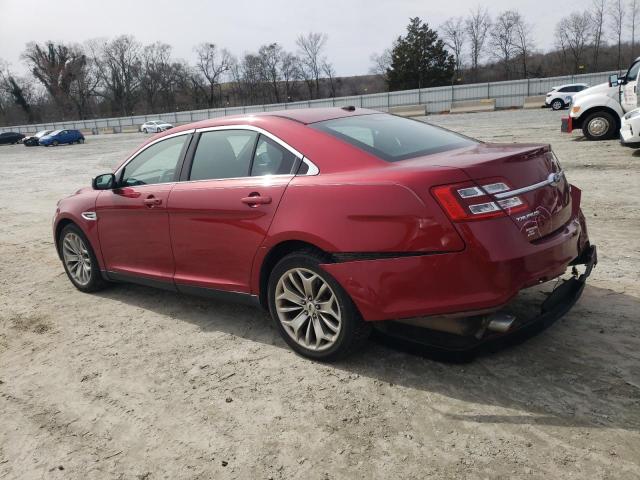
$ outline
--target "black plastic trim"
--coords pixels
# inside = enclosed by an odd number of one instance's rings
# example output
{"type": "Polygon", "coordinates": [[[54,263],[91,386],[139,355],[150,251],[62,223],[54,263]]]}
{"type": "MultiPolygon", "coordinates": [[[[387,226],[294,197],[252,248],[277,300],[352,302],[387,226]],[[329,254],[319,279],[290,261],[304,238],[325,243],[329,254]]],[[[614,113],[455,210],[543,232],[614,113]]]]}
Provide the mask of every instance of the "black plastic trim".
{"type": "Polygon", "coordinates": [[[350,262],[357,261],[377,260],[410,257],[427,256],[440,254],[453,253],[451,252],[434,251],[436,252],[352,252],[330,253],[336,263],[350,262]]]}

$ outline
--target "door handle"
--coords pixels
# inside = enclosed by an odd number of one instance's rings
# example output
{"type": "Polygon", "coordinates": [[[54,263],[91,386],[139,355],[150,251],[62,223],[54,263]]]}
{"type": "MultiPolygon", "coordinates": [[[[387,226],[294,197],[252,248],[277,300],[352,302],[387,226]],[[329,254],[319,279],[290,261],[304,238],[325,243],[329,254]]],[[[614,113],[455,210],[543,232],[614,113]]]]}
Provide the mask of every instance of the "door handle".
{"type": "Polygon", "coordinates": [[[247,197],[241,198],[241,202],[246,204],[252,207],[256,207],[260,205],[270,204],[272,202],[272,198],[269,196],[262,196],[256,192],[251,194],[247,197]]]}
{"type": "Polygon", "coordinates": [[[155,206],[158,206],[162,204],[162,200],[154,197],[155,196],[148,196],[144,201],[144,203],[147,207],[152,208],[155,206]]]}

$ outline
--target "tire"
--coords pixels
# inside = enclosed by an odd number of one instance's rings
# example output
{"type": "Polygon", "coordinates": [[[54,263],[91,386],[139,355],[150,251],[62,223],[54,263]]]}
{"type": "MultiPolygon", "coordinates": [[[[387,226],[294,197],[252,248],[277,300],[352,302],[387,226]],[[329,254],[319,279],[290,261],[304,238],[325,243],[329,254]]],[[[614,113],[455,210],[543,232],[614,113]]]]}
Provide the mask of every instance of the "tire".
{"type": "Polygon", "coordinates": [[[52,143],[53,146],[58,146],[59,144],[60,143],[56,140],[55,139],[52,143]]]}
{"type": "Polygon", "coordinates": [[[61,230],[58,240],[58,246],[59,252],[66,274],[73,285],[79,290],[86,293],[95,292],[103,289],[107,286],[107,282],[102,278],[99,265],[94,252],[89,241],[79,227],[74,224],[69,224],[61,230]],[[89,267],[89,272],[86,276],[86,281],[83,279],[84,273],[79,273],[72,271],[77,262],[72,259],[76,252],[81,251],[82,258],[80,261],[84,262],[84,266],[79,268],[85,272],[84,268],[89,267]],[[78,245],[77,240],[81,243],[78,245]]]}
{"type": "Polygon", "coordinates": [[[314,250],[310,249],[291,253],[280,260],[273,269],[269,277],[268,288],[268,298],[269,310],[276,327],[287,344],[297,353],[307,358],[328,362],[335,361],[345,357],[357,350],[366,340],[371,330],[371,325],[363,320],[355,305],[349,296],[335,279],[321,268],[320,264],[331,260],[314,250]],[[306,298],[303,289],[305,285],[300,275],[304,276],[314,293],[306,298]],[[295,302],[282,298],[282,294],[291,295],[292,291],[295,302]],[[301,319],[295,331],[292,324],[294,319],[301,319]],[[322,331],[322,337],[318,339],[317,331],[322,331]],[[296,283],[291,284],[291,277],[296,283]],[[314,297],[312,301],[307,300],[314,297]]]}
{"type": "Polygon", "coordinates": [[[616,138],[618,129],[617,122],[611,114],[605,111],[597,111],[587,116],[582,123],[582,130],[585,137],[590,140],[603,140],[616,138]]]}
{"type": "Polygon", "coordinates": [[[556,111],[561,110],[565,108],[565,104],[563,100],[558,98],[556,99],[555,99],[551,102],[551,106],[552,110],[556,111]]]}
{"type": "Polygon", "coordinates": [[[147,134],[148,132],[147,128],[143,128],[143,130],[142,130],[144,134],[147,134]]]}
{"type": "Polygon", "coordinates": [[[85,140],[84,138],[80,138],[78,141],[78,144],[84,144],[85,140]]]}

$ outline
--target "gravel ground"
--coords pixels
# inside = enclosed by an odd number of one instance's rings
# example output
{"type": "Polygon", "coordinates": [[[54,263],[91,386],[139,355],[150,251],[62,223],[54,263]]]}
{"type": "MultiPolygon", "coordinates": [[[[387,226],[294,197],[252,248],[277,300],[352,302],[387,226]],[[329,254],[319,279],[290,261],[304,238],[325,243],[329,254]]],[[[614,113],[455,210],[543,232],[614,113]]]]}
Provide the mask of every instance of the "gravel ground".
{"type": "Polygon", "coordinates": [[[640,194],[640,156],[613,141],[594,143],[559,133],[560,114],[548,111],[506,111],[493,113],[432,116],[427,120],[488,141],[551,142],[572,182],[583,189],[583,206],[593,242],[599,244],[599,262],[577,307],[551,328],[522,345],[460,365],[438,362],[370,342],[363,352],[333,366],[304,360],[289,351],[263,312],[247,307],[178,295],[137,286],[117,285],[99,294],[85,295],[72,288],[54,251],[50,228],[56,200],[89,183],[91,176],[107,171],[144,139],[140,133],[89,137],[85,145],[53,148],[0,147],[0,478],[130,479],[441,478],[640,478],[640,194]]]}

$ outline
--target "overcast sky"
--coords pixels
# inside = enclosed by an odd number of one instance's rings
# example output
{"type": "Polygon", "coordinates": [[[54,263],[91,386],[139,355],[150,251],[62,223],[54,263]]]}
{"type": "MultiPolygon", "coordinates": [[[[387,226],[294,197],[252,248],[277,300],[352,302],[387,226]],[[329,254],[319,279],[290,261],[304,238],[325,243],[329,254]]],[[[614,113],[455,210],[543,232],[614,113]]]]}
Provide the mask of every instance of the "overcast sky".
{"type": "MultiPolygon", "coordinates": [[[[132,34],[147,44],[158,40],[172,44],[174,57],[193,62],[193,45],[206,41],[225,47],[238,56],[257,49],[260,45],[276,41],[289,50],[294,50],[297,34],[310,31],[325,32],[329,36],[326,53],[339,75],[366,74],[370,67],[370,55],[388,48],[395,37],[403,33],[410,17],[419,16],[435,28],[450,16],[466,15],[471,8],[478,4],[478,0],[452,0],[444,1],[422,0],[297,0],[221,0],[104,0],[100,1],[74,0],[0,0],[0,58],[9,62],[15,71],[24,72],[19,56],[28,41],[42,42],[46,41],[81,42],[93,38],[132,34]]],[[[553,45],[553,32],[558,16],[583,8],[584,2],[580,0],[564,0],[559,10],[557,0],[495,0],[485,3],[493,15],[505,9],[516,8],[533,24],[537,48],[548,49],[553,45]]]]}

